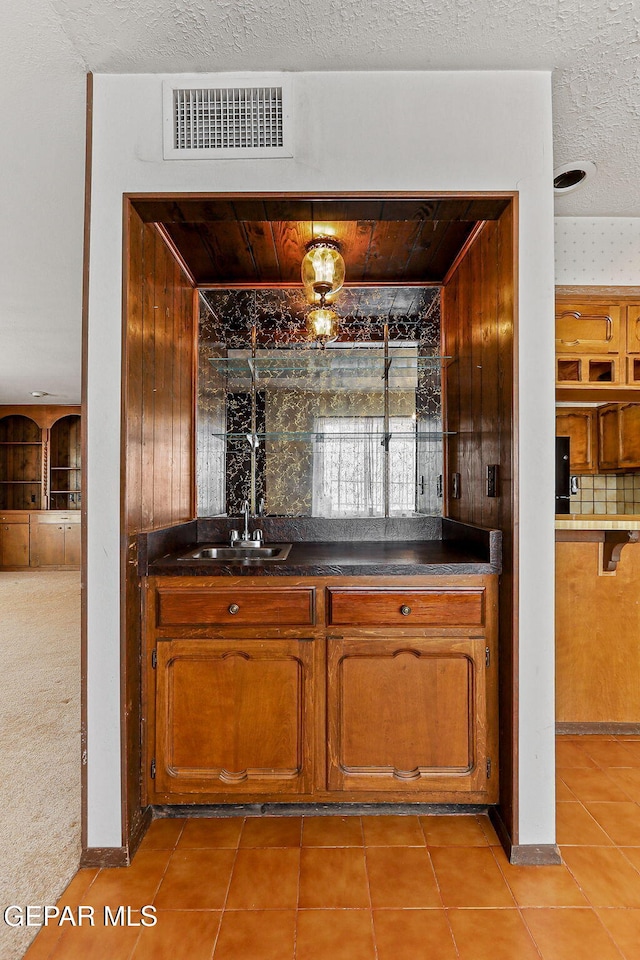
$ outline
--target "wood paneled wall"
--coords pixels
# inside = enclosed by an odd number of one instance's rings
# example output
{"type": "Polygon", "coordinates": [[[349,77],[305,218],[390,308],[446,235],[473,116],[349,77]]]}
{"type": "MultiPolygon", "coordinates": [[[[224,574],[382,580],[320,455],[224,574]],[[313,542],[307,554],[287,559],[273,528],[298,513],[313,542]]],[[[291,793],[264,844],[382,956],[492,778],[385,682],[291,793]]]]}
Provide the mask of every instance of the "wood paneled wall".
{"type": "Polygon", "coordinates": [[[144,829],[145,812],[141,804],[141,597],[136,565],[136,534],[194,518],[194,390],[195,294],[192,286],[153,224],[145,224],[127,201],[125,205],[125,296],[123,337],[122,512],[122,653],[123,781],[125,785],[123,805],[123,844],[125,859],[131,855],[144,829]]]}
{"type": "Polygon", "coordinates": [[[124,381],[125,385],[125,530],[129,533],[156,529],[193,517],[193,439],[194,289],[153,224],[144,224],[135,211],[130,210],[129,267],[127,287],[127,314],[124,381]]]}
{"type": "Polygon", "coordinates": [[[449,438],[447,455],[448,497],[447,515],[454,519],[500,529],[503,534],[503,572],[500,583],[500,628],[499,657],[500,687],[500,814],[513,843],[517,845],[517,624],[515,602],[514,538],[516,509],[515,454],[516,421],[514,388],[515,380],[514,334],[515,328],[516,243],[514,233],[514,201],[497,221],[487,222],[443,290],[444,354],[453,358],[445,373],[447,429],[456,433],[449,438]],[[487,497],[487,465],[499,464],[498,497],[487,497]],[[458,472],[461,478],[459,500],[451,497],[451,477],[458,472]]]}

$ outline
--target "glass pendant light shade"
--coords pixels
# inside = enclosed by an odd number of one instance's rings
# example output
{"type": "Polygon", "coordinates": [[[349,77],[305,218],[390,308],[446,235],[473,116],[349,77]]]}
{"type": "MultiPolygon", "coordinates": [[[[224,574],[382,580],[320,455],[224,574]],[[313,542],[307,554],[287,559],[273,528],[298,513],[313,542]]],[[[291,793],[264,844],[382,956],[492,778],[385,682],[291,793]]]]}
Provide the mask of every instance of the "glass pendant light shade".
{"type": "Polygon", "coordinates": [[[301,271],[302,280],[308,301],[312,303],[318,303],[322,299],[329,298],[342,287],[345,277],[345,266],[337,241],[330,238],[319,238],[310,242],[307,248],[307,252],[302,260],[301,271]]]}
{"type": "Polygon", "coordinates": [[[338,316],[334,311],[324,308],[311,310],[308,315],[307,320],[310,333],[314,338],[324,343],[336,338],[338,330],[338,316]]]}

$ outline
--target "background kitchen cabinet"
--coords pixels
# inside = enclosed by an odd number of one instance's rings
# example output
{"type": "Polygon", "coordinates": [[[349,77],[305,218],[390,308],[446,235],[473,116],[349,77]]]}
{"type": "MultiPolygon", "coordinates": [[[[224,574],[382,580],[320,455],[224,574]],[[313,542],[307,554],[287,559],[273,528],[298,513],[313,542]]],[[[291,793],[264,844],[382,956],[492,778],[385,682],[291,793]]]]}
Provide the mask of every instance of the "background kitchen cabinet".
{"type": "Polygon", "coordinates": [[[25,512],[0,515],[0,567],[29,567],[29,560],[30,533],[29,526],[29,514],[25,512]]]}
{"type": "Polygon", "coordinates": [[[556,308],[556,353],[588,355],[596,354],[619,353],[621,344],[621,305],[614,303],[606,303],[586,300],[581,302],[559,301],[556,308]]]}
{"type": "Polygon", "coordinates": [[[556,383],[558,388],[577,388],[601,391],[613,387],[622,389],[640,387],[640,303],[622,297],[606,300],[601,297],[588,298],[576,301],[572,298],[559,297],[556,304],[556,383]]]}
{"type": "Polygon", "coordinates": [[[616,472],[640,470],[640,403],[617,403],[603,405],[597,409],[598,423],[599,472],[612,471],[616,472]]]}
{"type": "Polygon", "coordinates": [[[596,408],[592,407],[559,408],[556,413],[556,436],[568,436],[570,440],[570,473],[575,474],[594,474],[598,472],[598,447],[597,414],[596,408]]]}
{"type": "Polygon", "coordinates": [[[31,566],[45,567],[80,566],[80,550],[81,528],[79,515],[61,513],[51,511],[44,513],[31,515],[31,566]]]}

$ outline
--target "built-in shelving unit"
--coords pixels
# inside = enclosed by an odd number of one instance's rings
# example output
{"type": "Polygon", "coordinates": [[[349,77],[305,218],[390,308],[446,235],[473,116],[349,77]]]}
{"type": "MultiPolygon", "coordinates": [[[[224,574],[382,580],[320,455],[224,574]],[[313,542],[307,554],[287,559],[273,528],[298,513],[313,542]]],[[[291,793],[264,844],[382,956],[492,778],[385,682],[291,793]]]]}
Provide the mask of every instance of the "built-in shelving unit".
{"type": "Polygon", "coordinates": [[[64,414],[51,420],[43,407],[41,418],[13,412],[0,417],[0,510],[38,511],[43,510],[79,510],[81,503],[81,451],[79,414],[64,414]]]}

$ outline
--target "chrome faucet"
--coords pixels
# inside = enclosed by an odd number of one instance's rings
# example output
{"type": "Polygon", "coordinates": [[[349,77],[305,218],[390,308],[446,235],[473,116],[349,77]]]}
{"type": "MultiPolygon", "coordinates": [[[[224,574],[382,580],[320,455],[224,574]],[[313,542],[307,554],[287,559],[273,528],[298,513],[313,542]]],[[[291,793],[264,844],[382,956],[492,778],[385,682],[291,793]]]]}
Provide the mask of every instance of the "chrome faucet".
{"type": "Polygon", "coordinates": [[[249,524],[250,508],[249,501],[250,500],[246,499],[243,504],[242,510],[244,518],[244,527],[242,539],[246,541],[250,540],[249,524]]]}
{"type": "Polygon", "coordinates": [[[244,522],[242,533],[235,529],[230,530],[230,545],[233,547],[258,547],[262,545],[263,541],[263,531],[257,528],[252,533],[249,530],[250,506],[248,499],[243,502],[242,511],[244,522]]]}

